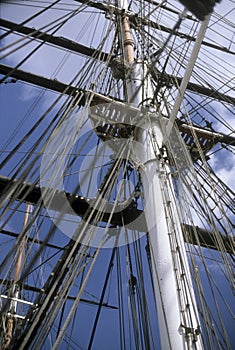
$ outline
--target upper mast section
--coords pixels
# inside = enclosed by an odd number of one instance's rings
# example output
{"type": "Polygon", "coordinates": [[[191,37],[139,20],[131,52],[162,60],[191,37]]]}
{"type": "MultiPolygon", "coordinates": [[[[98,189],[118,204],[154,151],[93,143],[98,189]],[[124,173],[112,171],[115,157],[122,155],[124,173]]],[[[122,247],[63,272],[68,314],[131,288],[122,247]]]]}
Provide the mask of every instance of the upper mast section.
{"type": "MultiPolygon", "coordinates": [[[[127,15],[124,15],[122,19],[123,42],[124,46],[124,61],[125,59],[126,63],[131,64],[134,60],[134,49],[135,45],[131,32],[131,28],[129,18],[127,15]]],[[[126,0],[121,0],[120,4],[122,9],[126,11],[128,9],[128,5],[126,0]]]]}

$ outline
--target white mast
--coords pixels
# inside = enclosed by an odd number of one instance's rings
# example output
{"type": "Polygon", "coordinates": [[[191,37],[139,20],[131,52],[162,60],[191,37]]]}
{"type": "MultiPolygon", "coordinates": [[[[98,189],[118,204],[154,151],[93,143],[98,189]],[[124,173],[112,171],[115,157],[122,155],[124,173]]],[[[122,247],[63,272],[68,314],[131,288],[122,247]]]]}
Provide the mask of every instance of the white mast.
{"type": "MultiPolygon", "coordinates": [[[[190,275],[185,248],[174,196],[172,190],[170,172],[168,161],[162,154],[163,144],[163,134],[159,123],[161,115],[151,113],[149,117],[145,118],[140,126],[136,140],[144,145],[144,152],[138,152],[138,156],[145,168],[142,180],[145,196],[148,207],[145,213],[149,236],[155,298],[157,307],[161,346],[162,349],[175,349],[179,350],[190,349],[203,349],[198,316],[196,309],[195,298],[190,275]],[[186,294],[188,297],[187,304],[184,300],[186,294]]],[[[129,64],[130,72],[127,85],[128,102],[137,107],[141,105],[144,100],[152,98],[151,83],[148,75],[146,62],[134,60],[134,42],[132,38],[130,25],[128,16],[124,14],[122,24],[124,51],[124,60],[129,64]]],[[[123,2],[123,9],[127,9],[126,1],[123,2]]]]}

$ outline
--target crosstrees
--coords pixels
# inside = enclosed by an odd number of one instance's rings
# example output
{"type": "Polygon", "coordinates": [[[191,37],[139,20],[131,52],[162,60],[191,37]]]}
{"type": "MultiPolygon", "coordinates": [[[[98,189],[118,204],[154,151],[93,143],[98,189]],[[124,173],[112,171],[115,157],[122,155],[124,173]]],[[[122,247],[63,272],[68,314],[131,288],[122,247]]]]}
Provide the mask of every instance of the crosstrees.
{"type": "MultiPolygon", "coordinates": [[[[57,80],[48,78],[31,73],[22,70],[16,69],[6,65],[0,64],[0,74],[9,74],[13,77],[20,80],[30,83],[34,84],[41,87],[47,88],[56,92],[64,93],[64,94],[72,96],[77,97],[79,92],[85,96],[79,100],[79,105],[85,105],[85,97],[89,92],[74,86],[71,86],[57,80]]],[[[206,130],[197,126],[198,132],[201,138],[203,134],[217,142],[222,142],[229,145],[234,146],[235,144],[235,138],[231,136],[224,135],[220,133],[213,132],[209,130],[206,130]]],[[[184,134],[188,134],[189,138],[190,128],[187,124],[177,120],[176,121],[180,130],[184,134]]],[[[102,103],[107,101],[107,96],[101,95],[97,96],[97,102],[102,103]]],[[[223,96],[224,99],[228,102],[229,99],[232,99],[231,102],[235,105],[235,99],[227,96],[223,96]]],[[[222,94],[220,94],[220,98],[222,99],[222,94]]],[[[113,101],[110,98],[109,101],[113,101]]],[[[93,100],[95,101],[96,96],[93,100]]]]}

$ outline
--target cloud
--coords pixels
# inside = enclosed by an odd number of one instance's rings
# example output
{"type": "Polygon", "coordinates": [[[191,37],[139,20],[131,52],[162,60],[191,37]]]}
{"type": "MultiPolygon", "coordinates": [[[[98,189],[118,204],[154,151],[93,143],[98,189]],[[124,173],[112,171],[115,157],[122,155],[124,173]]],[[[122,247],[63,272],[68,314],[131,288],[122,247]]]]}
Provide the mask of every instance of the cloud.
{"type": "Polygon", "coordinates": [[[222,179],[231,189],[235,190],[235,183],[234,179],[235,169],[235,164],[234,159],[233,161],[229,166],[220,168],[216,173],[217,173],[218,177],[222,179]]]}

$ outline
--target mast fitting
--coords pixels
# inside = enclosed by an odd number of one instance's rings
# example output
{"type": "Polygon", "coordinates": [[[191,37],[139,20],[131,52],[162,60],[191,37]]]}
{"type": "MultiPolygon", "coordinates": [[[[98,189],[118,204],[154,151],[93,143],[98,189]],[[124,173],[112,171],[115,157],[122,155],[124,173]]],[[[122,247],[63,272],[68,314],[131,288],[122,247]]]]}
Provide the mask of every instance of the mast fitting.
{"type": "Polygon", "coordinates": [[[189,327],[182,324],[179,326],[184,329],[185,333],[185,337],[188,341],[191,337],[192,342],[195,343],[198,341],[198,337],[201,333],[201,329],[199,325],[198,324],[197,328],[189,327]]]}

